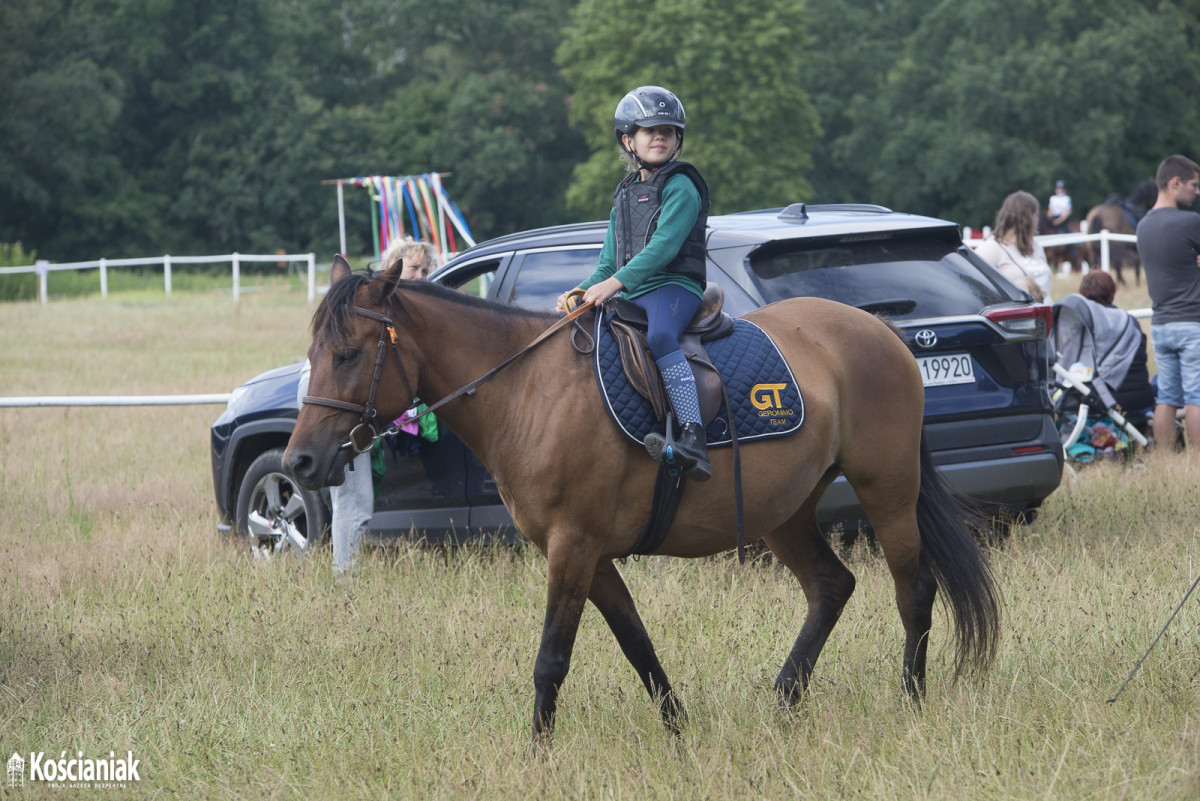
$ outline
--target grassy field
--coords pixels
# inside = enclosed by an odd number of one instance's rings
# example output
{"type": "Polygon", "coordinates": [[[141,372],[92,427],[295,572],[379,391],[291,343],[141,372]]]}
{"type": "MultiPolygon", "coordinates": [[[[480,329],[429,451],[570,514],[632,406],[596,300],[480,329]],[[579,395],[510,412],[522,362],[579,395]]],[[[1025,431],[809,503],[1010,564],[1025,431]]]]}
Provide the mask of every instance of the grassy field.
{"type": "MultiPolygon", "coordinates": [[[[992,672],[951,683],[948,620],[935,616],[927,704],[916,713],[898,692],[901,631],[885,566],[861,546],[845,555],[860,583],[817,668],[811,698],[795,713],[777,708],[770,685],[801,624],[805,604],[797,582],[768,559],[741,567],[733,559],[628,561],[622,568],[667,670],[688,708],[689,724],[679,740],[669,737],[598,614],[585,612],[552,748],[534,757],[528,749],[533,663],[543,615],[545,562],[532,548],[438,550],[409,546],[370,553],[353,585],[334,583],[327,556],[259,562],[216,533],[206,431],[220,409],[201,407],[0,410],[0,754],[99,757],[133,751],[141,780],[101,791],[35,785],[3,792],[22,797],[717,799],[836,798],[1027,799],[1194,799],[1200,795],[1200,598],[1193,595],[1116,704],[1107,703],[1200,571],[1195,500],[1200,458],[1166,454],[1125,466],[1099,463],[1066,480],[1037,521],[991,554],[1006,601],[1002,644],[992,672]]],[[[0,374],[4,395],[225,392],[263,369],[304,357],[309,309],[300,290],[279,285],[232,302],[226,293],[141,293],[0,307],[0,374]]],[[[1127,306],[1148,305],[1131,291],[1127,306]]]]}

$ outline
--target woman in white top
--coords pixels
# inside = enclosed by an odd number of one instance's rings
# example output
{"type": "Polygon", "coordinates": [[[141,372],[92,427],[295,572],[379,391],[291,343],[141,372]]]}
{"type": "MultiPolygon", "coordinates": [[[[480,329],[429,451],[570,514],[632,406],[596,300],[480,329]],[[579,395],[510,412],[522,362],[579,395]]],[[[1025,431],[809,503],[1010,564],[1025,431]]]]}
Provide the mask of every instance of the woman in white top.
{"type": "Polygon", "coordinates": [[[1028,192],[1018,191],[1007,196],[997,214],[993,234],[977,248],[976,252],[1016,285],[1028,291],[1030,282],[1040,290],[1041,298],[1031,291],[1037,301],[1052,303],[1051,290],[1051,271],[1043,247],[1034,240],[1040,212],[1038,200],[1028,192]]]}

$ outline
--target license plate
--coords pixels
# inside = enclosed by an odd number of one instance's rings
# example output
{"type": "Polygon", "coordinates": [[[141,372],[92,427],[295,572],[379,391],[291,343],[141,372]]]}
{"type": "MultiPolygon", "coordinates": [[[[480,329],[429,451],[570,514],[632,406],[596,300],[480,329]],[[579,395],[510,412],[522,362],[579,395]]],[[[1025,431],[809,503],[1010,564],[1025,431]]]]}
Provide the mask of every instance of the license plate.
{"type": "Polygon", "coordinates": [[[923,381],[925,387],[970,383],[974,382],[973,362],[969,354],[962,353],[931,356],[917,356],[916,360],[922,375],[923,381]]]}

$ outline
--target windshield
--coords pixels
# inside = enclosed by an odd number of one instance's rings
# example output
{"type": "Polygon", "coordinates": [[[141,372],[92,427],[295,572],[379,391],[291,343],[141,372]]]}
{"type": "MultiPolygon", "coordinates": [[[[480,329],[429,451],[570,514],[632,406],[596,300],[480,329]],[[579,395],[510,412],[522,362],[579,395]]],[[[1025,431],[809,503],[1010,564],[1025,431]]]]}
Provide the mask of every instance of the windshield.
{"type": "Polygon", "coordinates": [[[870,234],[822,239],[800,239],[771,243],[750,255],[750,273],[767,303],[795,296],[823,297],[899,319],[974,314],[986,306],[1021,299],[1022,294],[1004,287],[975,262],[966,256],[958,243],[926,235],[897,238],[885,233],[874,239],[870,234]]]}

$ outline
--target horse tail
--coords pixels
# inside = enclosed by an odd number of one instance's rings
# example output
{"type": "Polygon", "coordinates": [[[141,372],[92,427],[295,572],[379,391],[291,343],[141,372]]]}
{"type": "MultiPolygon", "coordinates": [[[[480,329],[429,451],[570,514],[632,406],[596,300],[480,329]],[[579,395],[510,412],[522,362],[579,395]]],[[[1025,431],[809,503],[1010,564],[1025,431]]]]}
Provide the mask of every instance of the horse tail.
{"type": "Polygon", "coordinates": [[[984,670],[992,663],[998,645],[1000,612],[1000,595],[993,572],[975,537],[975,531],[982,527],[983,516],[973,508],[972,502],[949,485],[934,463],[923,432],[920,450],[921,481],[916,511],[923,558],[931,569],[954,620],[956,646],[955,675],[960,675],[969,663],[984,670]]]}

